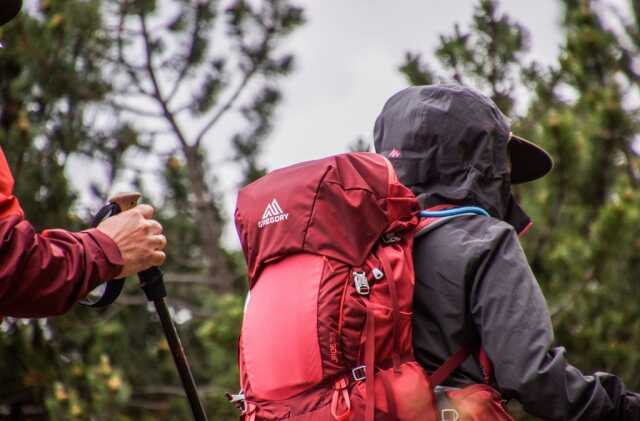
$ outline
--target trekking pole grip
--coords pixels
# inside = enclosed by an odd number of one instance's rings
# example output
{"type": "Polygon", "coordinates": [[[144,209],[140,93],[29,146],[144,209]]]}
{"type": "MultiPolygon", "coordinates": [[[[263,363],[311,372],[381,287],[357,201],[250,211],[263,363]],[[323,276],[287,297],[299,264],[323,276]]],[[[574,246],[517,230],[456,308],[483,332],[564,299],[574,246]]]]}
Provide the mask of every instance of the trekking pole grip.
{"type": "MultiPolygon", "coordinates": [[[[84,298],[79,301],[80,304],[91,307],[104,307],[113,303],[118,297],[123,290],[125,278],[109,280],[90,291],[84,298]]],[[[101,208],[94,216],[92,220],[91,226],[95,228],[104,220],[115,215],[128,210],[136,206],[138,201],[141,196],[140,193],[134,192],[116,194],[108,199],[108,203],[101,208]]]]}
{"type": "Polygon", "coordinates": [[[128,192],[124,193],[120,193],[113,196],[108,199],[110,204],[115,204],[119,207],[119,211],[122,212],[129,210],[136,206],[141,196],[141,194],[137,192],[128,192]]]}

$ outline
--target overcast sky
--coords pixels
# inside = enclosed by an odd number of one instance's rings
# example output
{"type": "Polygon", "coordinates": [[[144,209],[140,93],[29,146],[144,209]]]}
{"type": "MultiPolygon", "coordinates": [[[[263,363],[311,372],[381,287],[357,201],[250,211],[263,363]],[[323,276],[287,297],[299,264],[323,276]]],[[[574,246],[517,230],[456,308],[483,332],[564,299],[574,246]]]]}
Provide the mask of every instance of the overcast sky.
{"type": "MultiPolygon", "coordinates": [[[[472,18],[474,1],[470,0],[292,0],[305,8],[306,24],[289,36],[281,51],[293,52],[296,62],[295,72],[281,81],[283,100],[277,111],[273,130],[260,161],[270,170],[305,160],[315,159],[343,152],[359,136],[371,141],[374,121],[387,98],[407,85],[397,69],[407,51],[418,52],[433,66],[433,52],[438,45],[440,34],[450,34],[456,22],[465,30],[472,18]]],[[[559,28],[560,13],[559,0],[501,0],[500,9],[530,30],[531,48],[529,58],[547,64],[555,62],[563,38],[559,28]]],[[[237,167],[228,163],[232,152],[228,143],[217,141],[228,138],[237,127],[232,119],[221,124],[204,144],[209,150],[211,169],[217,176],[224,194],[224,215],[232,222],[239,176],[237,167]]],[[[98,164],[72,163],[70,171],[81,170],[93,176],[80,178],[76,185],[86,199],[89,184],[101,170],[98,164]]],[[[232,223],[225,230],[224,243],[230,247],[240,247],[232,223]]],[[[629,0],[608,0],[606,4],[629,5],[629,0]]],[[[131,188],[116,185],[114,190],[131,188]]],[[[153,180],[148,187],[153,189],[153,180]]]]}
{"type": "MultiPolygon", "coordinates": [[[[348,145],[361,135],[370,141],[374,120],[387,98],[407,85],[397,70],[407,50],[420,52],[433,63],[431,56],[438,43],[439,34],[450,34],[456,21],[465,29],[471,19],[475,2],[468,0],[437,1],[433,0],[308,0],[296,2],[305,7],[307,23],[292,35],[285,47],[296,55],[297,70],[282,82],[284,100],[278,111],[274,130],[268,141],[262,161],[270,169],[346,151],[348,145]]],[[[557,55],[560,41],[558,1],[549,0],[502,0],[501,9],[526,26],[531,32],[531,57],[541,62],[551,62],[557,55]]],[[[231,222],[235,200],[235,188],[230,179],[226,179],[226,214],[231,222]]],[[[225,243],[233,248],[238,246],[233,226],[228,226],[225,243]]]]}
{"type": "MultiPolygon", "coordinates": [[[[279,110],[277,123],[264,156],[264,162],[272,168],[343,151],[346,145],[361,135],[370,140],[374,120],[387,98],[407,84],[397,70],[407,50],[422,52],[424,57],[429,57],[438,44],[439,34],[452,32],[453,24],[459,21],[464,29],[473,14],[471,0],[427,1],[391,1],[387,0],[311,1],[301,2],[305,7],[308,23],[292,36],[288,48],[295,53],[298,66],[296,72],[284,81],[284,104],[279,110]]],[[[560,39],[558,28],[559,11],[556,0],[510,0],[503,1],[502,9],[529,28],[532,34],[532,56],[541,61],[548,61],[556,56],[560,39]]]]}

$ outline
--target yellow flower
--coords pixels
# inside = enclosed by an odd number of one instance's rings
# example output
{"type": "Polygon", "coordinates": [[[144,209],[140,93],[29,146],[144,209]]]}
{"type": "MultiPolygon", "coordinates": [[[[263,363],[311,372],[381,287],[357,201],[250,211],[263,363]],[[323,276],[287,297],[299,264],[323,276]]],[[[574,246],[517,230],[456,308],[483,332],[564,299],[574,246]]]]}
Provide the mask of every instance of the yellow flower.
{"type": "Polygon", "coordinates": [[[112,373],[112,369],[110,364],[109,357],[106,355],[102,355],[100,361],[100,365],[97,371],[98,371],[99,374],[108,375],[112,373]]]}
{"type": "Polygon", "coordinates": [[[27,116],[26,112],[20,112],[17,122],[17,126],[19,130],[24,131],[28,131],[31,127],[28,116],[27,116]]]}
{"type": "Polygon", "coordinates": [[[66,400],[68,399],[68,395],[63,385],[59,383],[56,383],[54,387],[54,391],[56,399],[62,401],[62,400],[66,400]]]}
{"type": "Polygon", "coordinates": [[[177,170],[180,169],[181,165],[180,161],[176,158],[174,157],[170,157],[168,160],[167,164],[169,168],[173,170],[177,170]]]}
{"type": "Polygon", "coordinates": [[[168,351],[170,349],[167,341],[165,340],[167,339],[162,339],[159,344],[159,348],[164,351],[168,351]]]}
{"type": "Polygon", "coordinates": [[[50,28],[54,28],[60,25],[64,19],[64,16],[61,14],[56,14],[52,16],[49,23],[50,28]]]}
{"type": "Polygon", "coordinates": [[[112,375],[114,376],[111,376],[107,383],[108,388],[112,391],[117,391],[122,385],[122,381],[120,377],[116,375],[112,375]]]}
{"type": "Polygon", "coordinates": [[[70,409],[72,415],[77,417],[78,416],[82,413],[82,410],[79,404],[77,403],[73,403],[75,404],[72,404],[70,409]]]}

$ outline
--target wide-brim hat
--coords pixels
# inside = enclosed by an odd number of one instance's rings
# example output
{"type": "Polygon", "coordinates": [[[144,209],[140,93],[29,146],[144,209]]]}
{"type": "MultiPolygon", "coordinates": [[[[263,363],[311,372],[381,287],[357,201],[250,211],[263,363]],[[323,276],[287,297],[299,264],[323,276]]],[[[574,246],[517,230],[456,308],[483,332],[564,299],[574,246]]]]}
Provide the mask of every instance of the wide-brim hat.
{"type": "Polygon", "coordinates": [[[22,4],[22,0],[0,0],[0,26],[5,24],[12,20],[20,11],[22,4]]]}

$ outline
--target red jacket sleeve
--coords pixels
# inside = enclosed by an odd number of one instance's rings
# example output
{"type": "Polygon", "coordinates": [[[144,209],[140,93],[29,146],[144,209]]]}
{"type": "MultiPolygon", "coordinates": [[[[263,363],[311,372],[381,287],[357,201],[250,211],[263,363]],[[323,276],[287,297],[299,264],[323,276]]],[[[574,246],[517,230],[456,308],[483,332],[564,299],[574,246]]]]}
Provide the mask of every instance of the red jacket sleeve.
{"type": "Polygon", "coordinates": [[[11,215],[16,215],[23,219],[24,213],[17,199],[13,194],[14,179],[8,165],[2,149],[0,149],[0,218],[4,218],[11,215]]]}
{"type": "Polygon", "coordinates": [[[107,235],[96,229],[75,233],[63,230],[50,230],[38,235],[30,223],[24,220],[23,212],[17,199],[12,195],[13,179],[3,154],[0,149],[0,316],[25,317],[44,317],[64,313],[81,298],[97,285],[116,276],[121,271],[123,262],[122,257],[116,245],[107,235]]]}

